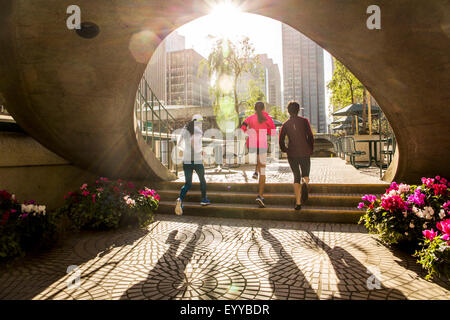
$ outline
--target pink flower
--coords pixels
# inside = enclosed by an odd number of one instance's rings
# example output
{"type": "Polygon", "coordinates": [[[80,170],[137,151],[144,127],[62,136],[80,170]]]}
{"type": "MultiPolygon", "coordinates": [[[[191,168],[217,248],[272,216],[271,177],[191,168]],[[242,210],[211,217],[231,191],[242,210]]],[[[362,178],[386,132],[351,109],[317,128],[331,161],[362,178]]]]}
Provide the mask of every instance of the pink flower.
{"type": "Polygon", "coordinates": [[[414,194],[410,195],[407,200],[407,202],[411,204],[415,204],[419,206],[424,206],[425,204],[426,195],[422,193],[420,188],[417,188],[414,192],[414,194]]]}
{"type": "Polygon", "coordinates": [[[358,205],[359,210],[360,209],[364,207],[366,205],[362,202],[361,201],[358,205]]]}
{"type": "Polygon", "coordinates": [[[433,187],[434,191],[436,196],[440,195],[444,195],[445,196],[447,192],[447,186],[444,184],[434,184],[433,187]]]}
{"type": "Polygon", "coordinates": [[[384,209],[392,212],[398,209],[402,210],[402,211],[407,209],[407,207],[401,196],[397,195],[393,195],[393,196],[386,197],[382,197],[382,200],[381,205],[384,209]]]}
{"type": "Polygon", "coordinates": [[[362,200],[367,201],[372,203],[376,201],[376,196],[374,195],[364,195],[362,198],[362,200]]]}
{"type": "Polygon", "coordinates": [[[429,188],[431,188],[435,181],[435,179],[431,178],[427,178],[423,177],[422,180],[422,184],[424,184],[429,188]]]}
{"type": "Polygon", "coordinates": [[[449,211],[450,209],[450,201],[447,201],[447,202],[443,204],[443,208],[447,211],[449,211]]]}
{"type": "Polygon", "coordinates": [[[80,190],[85,190],[87,188],[87,184],[86,183],[84,184],[80,187],[80,190]]]}
{"type": "Polygon", "coordinates": [[[433,240],[438,234],[436,230],[436,232],[432,229],[430,230],[425,230],[422,232],[426,239],[431,240],[433,240]]]}
{"type": "Polygon", "coordinates": [[[447,219],[437,223],[436,227],[443,233],[450,235],[450,219],[447,219]]]}
{"type": "Polygon", "coordinates": [[[6,201],[12,199],[12,195],[5,190],[0,190],[0,198],[2,198],[6,201]]]}
{"type": "Polygon", "coordinates": [[[94,194],[93,193],[92,198],[93,203],[95,203],[95,199],[96,195],[94,194]]]}
{"type": "Polygon", "coordinates": [[[85,190],[82,192],[83,197],[84,196],[86,196],[90,194],[89,191],[85,190]]]}

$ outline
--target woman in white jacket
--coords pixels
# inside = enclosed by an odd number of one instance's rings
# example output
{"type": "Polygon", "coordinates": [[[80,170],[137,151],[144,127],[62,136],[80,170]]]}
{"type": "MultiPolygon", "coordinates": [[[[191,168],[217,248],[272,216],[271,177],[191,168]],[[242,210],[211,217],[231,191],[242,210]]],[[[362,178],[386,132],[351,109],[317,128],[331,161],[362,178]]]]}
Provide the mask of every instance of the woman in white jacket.
{"type": "Polygon", "coordinates": [[[192,179],[193,171],[195,170],[199,178],[202,197],[201,204],[203,206],[210,204],[210,200],[207,199],[206,192],[206,188],[205,171],[203,163],[202,150],[202,138],[203,134],[202,129],[202,123],[203,119],[202,116],[197,114],[193,116],[192,120],[184,127],[181,133],[178,145],[184,145],[183,160],[183,167],[185,178],[185,183],[181,190],[180,195],[176,202],[175,213],[179,215],[183,214],[183,202],[187,193],[192,185],[192,179]]]}

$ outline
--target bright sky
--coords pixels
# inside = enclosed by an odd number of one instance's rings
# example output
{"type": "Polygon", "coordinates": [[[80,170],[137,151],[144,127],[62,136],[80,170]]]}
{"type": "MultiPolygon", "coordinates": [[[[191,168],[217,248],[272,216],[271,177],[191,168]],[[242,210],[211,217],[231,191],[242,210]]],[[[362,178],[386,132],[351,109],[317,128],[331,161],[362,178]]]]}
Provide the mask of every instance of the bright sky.
{"type": "MultiPolygon", "coordinates": [[[[253,44],[256,52],[261,54],[265,53],[279,66],[281,78],[281,85],[283,86],[282,42],[281,27],[281,22],[263,16],[241,12],[233,8],[227,7],[223,7],[213,11],[211,14],[195,20],[181,27],[177,31],[186,38],[186,47],[194,49],[206,58],[210,51],[211,47],[215,41],[214,37],[218,37],[225,36],[231,38],[238,38],[244,36],[248,36],[253,44]]],[[[324,58],[324,64],[325,84],[331,80],[331,57],[329,53],[325,51],[324,58]]],[[[326,97],[326,108],[328,113],[329,96],[325,87],[326,97]]]]}

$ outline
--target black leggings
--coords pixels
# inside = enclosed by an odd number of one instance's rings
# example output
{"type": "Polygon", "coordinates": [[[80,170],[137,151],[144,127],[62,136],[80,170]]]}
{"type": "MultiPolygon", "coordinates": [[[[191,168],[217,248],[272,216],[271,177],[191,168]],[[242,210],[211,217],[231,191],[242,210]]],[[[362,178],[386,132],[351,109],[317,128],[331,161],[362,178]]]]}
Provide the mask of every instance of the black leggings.
{"type": "Polygon", "coordinates": [[[300,184],[302,176],[303,174],[303,177],[309,177],[310,169],[310,157],[288,157],[288,161],[292,171],[294,175],[294,183],[298,183],[300,184]],[[300,169],[301,167],[301,171],[300,173],[300,169]]]}

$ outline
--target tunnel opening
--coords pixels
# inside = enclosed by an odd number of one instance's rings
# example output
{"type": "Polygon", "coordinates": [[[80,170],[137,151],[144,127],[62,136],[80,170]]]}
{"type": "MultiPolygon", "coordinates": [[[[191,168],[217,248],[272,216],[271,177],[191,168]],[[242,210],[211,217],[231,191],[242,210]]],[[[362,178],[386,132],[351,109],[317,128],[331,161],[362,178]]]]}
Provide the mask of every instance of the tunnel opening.
{"type": "MultiPolygon", "coordinates": [[[[211,129],[222,132],[218,136],[223,140],[229,127],[237,130],[244,117],[252,113],[253,105],[247,102],[259,100],[241,88],[254,86],[254,75],[249,72],[233,79],[217,80],[217,74],[205,74],[202,63],[213,59],[214,41],[234,40],[247,38],[252,47],[252,38],[248,36],[249,30],[255,29],[255,25],[268,24],[278,24],[278,58],[273,60],[261,47],[255,56],[264,60],[262,81],[259,77],[259,98],[266,103],[267,110],[280,125],[289,118],[285,106],[289,100],[298,100],[302,106],[301,115],[309,119],[315,133],[334,134],[334,139],[315,138],[316,148],[312,157],[335,157],[340,154],[335,140],[343,134],[360,136],[360,140],[364,140],[366,133],[371,140],[380,134],[383,124],[371,123],[367,116],[368,104],[365,97],[354,101],[364,103],[364,128],[357,124],[357,129],[350,133],[346,130],[334,130],[330,127],[332,107],[329,103],[330,98],[326,88],[333,75],[334,58],[316,43],[295,29],[279,21],[264,16],[239,11],[236,7],[228,6],[217,9],[210,14],[186,23],[168,34],[155,49],[147,65],[137,91],[136,97],[135,114],[137,126],[160,161],[176,174],[178,170],[175,161],[182,159],[178,155],[174,158],[176,151],[176,131],[184,127],[197,112],[205,115],[204,130],[211,129]],[[237,83],[235,92],[229,96],[239,108],[234,108],[233,112],[222,112],[222,109],[232,109],[233,102],[215,101],[214,91],[217,87],[232,86],[233,81],[237,83]],[[311,58],[311,52],[320,51],[313,64],[295,63],[294,51],[302,51],[302,47],[295,44],[294,36],[306,43],[306,51],[297,55],[299,59],[311,58]],[[247,20],[260,19],[264,22],[250,26],[242,27],[237,16],[244,15],[247,20]],[[271,66],[267,67],[267,61],[278,69],[278,92],[276,86],[276,76],[270,73],[271,66]],[[236,29],[240,31],[239,35],[230,31],[229,21],[233,21],[236,29]],[[206,25],[217,26],[211,30],[204,31],[206,25]],[[328,69],[328,79],[324,74],[324,69],[328,69]],[[284,50],[290,50],[291,54],[284,54],[284,50]],[[315,70],[302,70],[312,66],[315,70]],[[199,41],[202,35],[207,41],[199,41]],[[310,79],[305,81],[306,74],[310,79]],[[287,91],[284,86],[290,87],[287,91]]],[[[207,159],[209,167],[223,164],[232,157],[232,168],[240,168],[241,158],[249,155],[243,144],[233,149],[231,156],[226,156],[225,142],[221,152],[214,143],[213,150],[207,159]]],[[[385,126],[391,129],[390,134],[395,139],[390,123],[385,119],[385,126]]],[[[381,147],[378,153],[379,161],[388,157],[381,154],[381,147]]],[[[379,105],[372,96],[372,104],[379,105]]],[[[350,164],[344,153],[343,159],[350,164]]],[[[364,94],[369,91],[364,86],[364,94]]],[[[387,165],[381,165],[383,169],[387,169],[387,165]]],[[[264,40],[270,43],[272,38],[264,40]]],[[[271,50],[272,56],[277,50],[271,50]]]]}
{"type": "MultiPolygon", "coordinates": [[[[63,3],[55,5],[50,11],[38,3],[28,2],[18,6],[9,1],[2,12],[0,34],[2,45],[0,70],[5,76],[0,79],[0,90],[8,110],[21,127],[44,146],[78,166],[101,175],[127,178],[169,180],[171,176],[150,148],[146,148],[131,107],[136,97],[136,90],[149,59],[165,34],[210,12],[210,2],[199,1],[187,2],[176,0],[151,2],[130,0],[101,8],[88,1],[80,1],[84,21],[93,21],[102,31],[94,38],[87,41],[65,27],[66,7],[63,3]],[[141,32],[146,32],[149,40],[142,44],[141,32]]],[[[256,2],[238,1],[244,11],[278,20],[301,32],[343,63],[367,88],[379,104],[392,126],[398,146],[387,179],[414,183],[422,176],[448,176],[448,130],[449,114],[444,112],[449,98],[448,92],[434,83],[447,83],[448,33],[445,23],[446,8],[443,2],[431,2],[405,8],[397,3],[385,2],[381,5],[383,26],[380,30],[366,28],[367,2],[347,3],[336,0],[329,0],[325,7],[321,1],[274,2],[270,0],[256,2]]]]}

